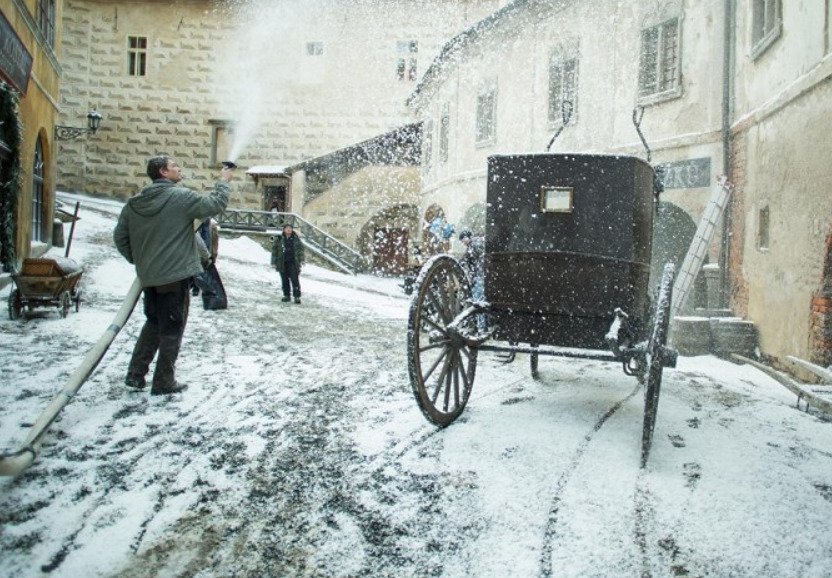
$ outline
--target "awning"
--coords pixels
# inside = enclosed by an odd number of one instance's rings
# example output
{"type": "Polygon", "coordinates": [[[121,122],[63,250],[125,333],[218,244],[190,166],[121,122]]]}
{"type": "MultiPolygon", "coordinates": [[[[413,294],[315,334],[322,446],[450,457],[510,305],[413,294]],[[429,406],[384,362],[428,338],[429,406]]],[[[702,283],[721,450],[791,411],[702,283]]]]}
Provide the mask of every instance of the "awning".
{"type": "Polygon", "coordinates": [[[247,175],[256,176],[288,176],[286,172],[286,166],[276,165],[257,165],[249,168],[246,172],[247,175]]]}

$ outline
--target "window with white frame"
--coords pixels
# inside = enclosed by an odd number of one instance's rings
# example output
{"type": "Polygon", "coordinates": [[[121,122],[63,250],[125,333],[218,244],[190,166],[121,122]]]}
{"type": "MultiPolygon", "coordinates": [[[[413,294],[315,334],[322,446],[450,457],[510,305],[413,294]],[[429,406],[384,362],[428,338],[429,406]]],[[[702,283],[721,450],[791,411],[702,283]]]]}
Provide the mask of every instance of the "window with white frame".
{"type": "Polygon", "coordinates": [[[780,0],[753,0],[752,25],[752,58],[756,58],[766,51],[780,35],[782,27],[780,0]]]}
{"type": "Polygon", "coordinates": [[[681,23],[679,17],[673,17],[658,24],[641,29],[641,40],[639,76],[639,101],[650,100],[679,96],[681,92],[681,67],[680,34],[681,23]]]}
{"type": "Polygon", "coordinates": [[[312,42],[306,42],[306,52],[307,56],[322,56],[324,52],[324,46],[323,42],[317,41],[312,42]]]}
{"type": "Polygon", "coordinates": [[[549,65],[548,108],[548,119],[551,124],[558,124],[563,122],[564,110],[564,103],[569,103],[565,106],[570,115],[574,116],[577,104],[578,66],[578,57],[574,55],[565,55],[562,50],[557,50],[550,57],[549,65]]]}
{"type": "Polygon", "coordinates": [[[450,113],[450,107],[449,103],[445,103],[442,108],[440,119],[439,134],[439,162],[444,163],[448,162],[449,150],[450,113]]]}
{"type": "Polygon", "coordinates": [[[497,93],[497,85],[495,81],[491,81],[482,85],[478,93],[476,101],[476,125],[475,142],[479,145],[494,143],[496,138],[497,93]]]}
{"type": "Polygon", "coordinates": [[[147,37],[139,36],[128,36],[128,76],[146,76],[147,72],[147,56],[148,46],[147,37]]]}
{"type": "Polygon", "coordinates": [[[418,72],[417,68],[418,62],[418,41],[412,40],[410,41],[397,41],[397,48],[396,72],[398,80],[403,81],[416,81],[418,72]]]}
{"type": "Polygon", "coordinates": [[[432,166],[433,144],[433,137],[434,125],[433,120],[429,119],[424,122],[422,130],[422,167],[423,173],[427,174],[430,170],[432,166]]]}

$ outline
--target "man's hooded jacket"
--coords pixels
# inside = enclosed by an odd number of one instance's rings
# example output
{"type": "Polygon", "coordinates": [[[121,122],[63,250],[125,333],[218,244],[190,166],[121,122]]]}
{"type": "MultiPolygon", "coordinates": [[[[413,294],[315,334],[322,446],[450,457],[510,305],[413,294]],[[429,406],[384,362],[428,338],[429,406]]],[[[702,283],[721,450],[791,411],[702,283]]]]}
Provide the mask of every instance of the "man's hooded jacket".
{"type": "Polygon", "coordinates": [[[166,179],[158,179],[127,202],[121,213],[113,234],[115,244],[120,253],[133,264],[143,287],[155,287],[186,279],[202,272],[194,231],[194,220],[201,220],[219,213],[227,207],[230,187],[225,181],[218,181],[214,191],[208,195],[202,195],[166,179]]]}

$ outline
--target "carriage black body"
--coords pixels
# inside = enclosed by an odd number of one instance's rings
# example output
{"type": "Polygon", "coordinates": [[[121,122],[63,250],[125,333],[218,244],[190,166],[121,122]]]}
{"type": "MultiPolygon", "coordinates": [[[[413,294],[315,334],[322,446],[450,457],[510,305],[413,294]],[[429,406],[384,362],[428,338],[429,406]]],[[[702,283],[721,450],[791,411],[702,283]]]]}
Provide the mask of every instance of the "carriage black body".
{"type": "Polygon", "coordinates": [[[663,367],[675,366],[676,352],[666,347],[674,265],[666,265],[660,284],[651,291],[650,270],[653,223],[659,188],[651,165],[633,155],[547,154],[494,155],[488,159],[485,259],[485,300],[472,299],[472,282],[451,255],[437,255],[424,265],[415,284],[408,325],[408,352],[410,379],[416,400],[428,420],[442,427],[450,424],[463,412],[473,385],[478,353],[495,350],[512,362],[517,353],[529,353],[532,376],[536,379],[539,355],[596,359],[621,363],[625,372],[645,383],[645,409],[642,439],[642,466],[646,463],[653,434],[663,367]]]}
{"type": "Polygon", "coordinates": [[[606,349],[604,337],[614,318],[614,308],[620,308],[629,314],[634,330],[640,333],[649,313],[649,278],[654,197],[653,169],[645,162],[635,157],[564,154],[490,156],[488,168],[486,250],[486,297],[498,327],[495,337],[500,340],[594,349],[606,349]],[[551,190],[572,198],[569,210],[544,210],[544,198],[551,190]]]}

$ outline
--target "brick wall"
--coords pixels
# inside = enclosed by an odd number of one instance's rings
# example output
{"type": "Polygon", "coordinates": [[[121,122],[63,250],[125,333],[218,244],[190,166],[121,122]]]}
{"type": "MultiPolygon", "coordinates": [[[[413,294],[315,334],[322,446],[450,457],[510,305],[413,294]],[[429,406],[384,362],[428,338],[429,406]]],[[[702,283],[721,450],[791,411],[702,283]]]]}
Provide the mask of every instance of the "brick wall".
{"type": "Polygon", "coordinates": [[[748,283],[743,274],[743,257],[746,239],[745,222],[747,177],[746,173],[747,161],[747,146],[748,136],[746,132],[738,132],[733,135],[733,139],[730,162],[732,179],[734,190],[730,200],[728,212],[726,216],[729,220],[728,227],[729,240],[728,247],[728,292],[730,306],[737,315],[746,316],[748,310],[749,288],[748,283]]]}
{"type": "Polygon", "coordinates": [[[823,276],[820,289],[812,298],[810,320],[810,341],[811,361],[823,366],[832,365],[832,232],[830,232],[825,245],[826,256],[824,262],[823,276]]]}

